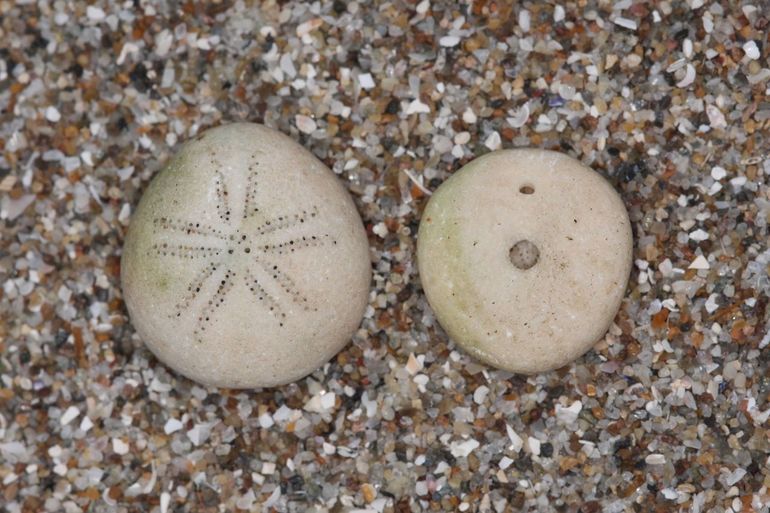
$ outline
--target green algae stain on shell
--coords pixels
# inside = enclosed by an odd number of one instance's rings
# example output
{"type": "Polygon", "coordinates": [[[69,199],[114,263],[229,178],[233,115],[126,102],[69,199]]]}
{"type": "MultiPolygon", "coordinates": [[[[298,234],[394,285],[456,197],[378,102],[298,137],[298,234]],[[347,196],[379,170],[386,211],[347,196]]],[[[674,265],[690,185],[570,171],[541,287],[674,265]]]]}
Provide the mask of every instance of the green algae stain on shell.
{"type": "Polygon", "coordinates": [[[444,274],[452,278],[441,284],[441,291],[433,295],[430,290],[425,291],[432,303],[441,303],[444,308],[436,312],[439,321],[452,337],[465,340],[468,350],[476,349],[477,357],[485,355],[480,348],[480,342],[468,327],[468,323],[483,322],[482,298],[473,279],[472,270],[475,264],[469,255],[462,238],[461,230],[465,223],[462,216],[462,195],[464,186],[473,168],[469,165],[453,175],[434,193],[423,214],[418,236],[418,264],[421,270],[421,275],[425,274],[422,270],[432,269],[440,265],[444,274]],[[453,258],[444,258],[438,253],[450,254],[453,258]]]}
{"type": "Polygon", "coordinates": [[[181,168],[181,156],[177,156],[162,170],[153,179],[142,196],[142,200],[133,215],[131,221],[125,243],[122,260],[123,282],[134,283],[133,279],[126,279],[126,275],[136,274],[136,280],[148,287],[156,287],[162,291],[168,290],[169,282],[174,279],[170,267],[152,256],[151,251],[155,231],[152,220],[156,213],[167,199],[165,191],[174,188],[175,176],[181,168]]]}

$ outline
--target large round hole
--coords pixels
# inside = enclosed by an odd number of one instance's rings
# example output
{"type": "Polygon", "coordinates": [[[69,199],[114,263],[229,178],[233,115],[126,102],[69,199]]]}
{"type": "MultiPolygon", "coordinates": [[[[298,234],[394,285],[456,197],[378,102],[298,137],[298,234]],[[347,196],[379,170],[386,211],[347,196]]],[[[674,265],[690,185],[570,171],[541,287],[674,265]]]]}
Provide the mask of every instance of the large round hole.
{"type": "Polygon", "coordinates": [[[512,246],[509,252],[509,258],[513,265],[519,269],[526,270],[534,266],[539,261],[539,250],[535,244],[528,240],[521,240],[512,246]]]}
{"type": "Polygon", "coordinates": [[[524,185],[520,187],[519,192],[523,194],[530,195],[534,193],[535,191],[534,187],[530,185],[524,185]]]}

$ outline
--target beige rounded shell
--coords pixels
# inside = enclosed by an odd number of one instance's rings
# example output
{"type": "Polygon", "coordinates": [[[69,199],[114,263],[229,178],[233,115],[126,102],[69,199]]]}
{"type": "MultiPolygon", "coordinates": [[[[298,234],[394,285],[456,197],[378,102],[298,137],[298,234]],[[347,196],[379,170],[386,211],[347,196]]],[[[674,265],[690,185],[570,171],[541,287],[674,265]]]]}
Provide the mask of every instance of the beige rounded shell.
{"type": "Polygon", "coordinates": [[[553,369],[567,364],[587,351],[604,335],[615,316],[624,295],[632,263],[632,233],[627,211],[619,196],[605,179],[573,158],[559,153],[532,149],[496,151],[470,162],[442,184],[431,198],[423,214],[418,236],[418,261],[421,280],[429,302],[440,323],[453,340],[477,358],[493,366],[514,372],[529,374],[553,369]]]}
{"type": "Polygon", "coordinates": [[[366,233],[350,196],[327,167],[291,139],[262,125],[239,123],[208,130],[184,146],[168,166],[155,177],[144,194],[131,221],[122,256],[122,279],[124,296],[135,330],[160,360],[187,377],[206,384],[237,388],[272,386],[295,381],[323,365],[345,345],[358,326],[367,302],[371,271],[366,233]]]}

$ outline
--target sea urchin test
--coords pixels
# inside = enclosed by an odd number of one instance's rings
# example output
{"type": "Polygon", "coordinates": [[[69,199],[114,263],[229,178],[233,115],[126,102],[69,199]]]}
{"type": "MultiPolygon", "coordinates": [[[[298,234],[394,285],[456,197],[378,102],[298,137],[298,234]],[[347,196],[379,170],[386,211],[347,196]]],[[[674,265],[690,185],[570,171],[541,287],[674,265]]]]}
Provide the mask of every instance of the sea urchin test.
{"type": "Polygon", "coordinates": [[[347,343],[360,322],[367,302],[371,270],[366,233],[350,196],[330,170],[306,150],[283,134],[257,124],[240,123],[207,130],[185,145],[164,169],[155,177],[144,194],[131,221],[122,256],[122,281],[125,300],[135,330],[160,360],[187,377],[206,384],[236,388],[280,385],[299,379],[323,365],[347,343]]]}
{"type": "Polygon", "coordinates": [[[487,364],[513,372],[529,374],[561,367],[588,351],[605,333],[615,316],[624,295],[632,263],[632,235],[628,214],[620,197],[603,177],[569,156],[552,151],[525,149],[492,152],[469,163],[444,182],[431,198],[423,214],[418,235],[418,261],[421,280],[429,302],[443,328],[456,343],[487,364]]]}

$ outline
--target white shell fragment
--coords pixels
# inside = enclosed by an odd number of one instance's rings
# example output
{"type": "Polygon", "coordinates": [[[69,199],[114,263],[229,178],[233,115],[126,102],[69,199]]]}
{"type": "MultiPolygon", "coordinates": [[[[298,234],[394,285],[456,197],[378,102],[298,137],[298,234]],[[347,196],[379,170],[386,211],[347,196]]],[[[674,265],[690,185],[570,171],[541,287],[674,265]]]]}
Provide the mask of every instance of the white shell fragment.
{"type": "Polygon", "coordinates": [[[535,373],[563,366],[587,351],[602,337],[613,320],[624,294],[632,263],[632,234],[624,203],[605,179],[573,158],[555,152],[527,149],[492,152],[467,164],[437,189],[423,213],[418,240],[418,262],[423,288],[440,323],[453,340],[477,358],[496,367],[519,373],[535,373]]]}
{"type": "Polygon", "coordinates": [[[366,235],[352,200],[328,168],[291,139],[261,125],[240,123],[209,130],[190,142],[151,183],[132,218],[122,260],[122,279],[125,299],[135,329],[159,359],[186,376],[207,384],[237,388],[279,385],[299,379],[325,363],[347,343],[360,321],[366,304],[371,273],[366,235]]]}

